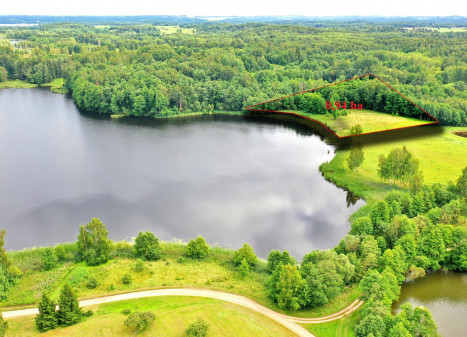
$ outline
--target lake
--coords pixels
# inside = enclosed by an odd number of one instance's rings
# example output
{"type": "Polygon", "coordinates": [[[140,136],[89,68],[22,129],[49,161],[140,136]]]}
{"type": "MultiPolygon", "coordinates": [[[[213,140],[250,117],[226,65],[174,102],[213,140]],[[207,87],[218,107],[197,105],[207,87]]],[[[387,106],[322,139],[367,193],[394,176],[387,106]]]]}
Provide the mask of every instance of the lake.
{"type": "Polygon", "coordinates": [[[107,227],[110,238],[118,240],[134,237],[140,231],[150,230],[163,240],[181,239],[185,241],[202,234],[210,244],[236,249],[244,243],[251,244],[259,256],[266,257],[271,249],[288,249],[297,259],[314,249],[333,248],[349,231],[348,216],[364,204],[362,199],[348,205],[346,192],[325,180],[319,172],[319,165],[332,159],[335,148],[310,130],[302,127],[257,118],[237,116],[206,116],[160,120],[137,118],[114,119],[104,116],[81,113],[69,97],[41,89],[2,89],[0,93],[0,201],[1,226],[7,230],[6,248],[13,249],[76,241],[80,224],[86,224],[93,217],[100,217],[107,227]]]}
{"type": "Polygon", "coordinates": [[[395,305],[396,310],[402,304],[408,302],[415,306],[424,306],[430,310],[437,325],[439,333],[443,336],[448,337],[466,337],[467,325],[467,273],[451,273],[437,272],[417,280],[403,284],[399,300],[395,305]]]}

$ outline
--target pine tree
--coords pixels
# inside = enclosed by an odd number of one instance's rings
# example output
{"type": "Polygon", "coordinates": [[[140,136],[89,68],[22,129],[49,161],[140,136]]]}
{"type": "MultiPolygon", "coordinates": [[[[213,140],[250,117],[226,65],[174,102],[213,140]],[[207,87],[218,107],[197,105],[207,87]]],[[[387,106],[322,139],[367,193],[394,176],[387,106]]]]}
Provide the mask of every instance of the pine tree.
{"type": "Polygon", "coordinates": [[[44,332],[56,328],[58,324],[57,316],[55,310],[56,305],[50,298],[48,294],[44,292],[42,295],[42,298],[38,308],[39,312],[35,319],[37,327],[39,331],[44,332]]]}
{"type": "Polygon", "coordinates": [[[59,303],[59,310],[57,311],[58,323],[63,326],[69,326],[78,323],[82,317],[82,313],[80,309],[76,294],[67,282],[63,287],[60,294],[59,303]]]}

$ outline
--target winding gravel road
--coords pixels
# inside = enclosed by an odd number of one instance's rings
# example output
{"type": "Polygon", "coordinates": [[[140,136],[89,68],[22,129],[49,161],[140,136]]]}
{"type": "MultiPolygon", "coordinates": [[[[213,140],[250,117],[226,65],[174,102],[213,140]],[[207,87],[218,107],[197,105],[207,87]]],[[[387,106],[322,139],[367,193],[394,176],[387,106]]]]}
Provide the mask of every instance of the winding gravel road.
{"type": "MultiPolygon", "coordinates": [[[[364,303],[358,299],[351,304],[346,308],[329,316],[316,318],[302,318],[284,315],[276,312],[246,297],[218,291],[203,289],[181,288],[175,288],[173,289],[161,289],[149,290],[120,294],[89,299],[80,301],[79,303],[81,307],[117,301],[151,297],[176,296],[185,296],[210,298],[228,302],[242,306],[259,313],[269,318],[282,325],[300,337],[315,337],[313,335],[297,323],[311,324],[315,324],[327,322],[339,319],[350,314],[359,308],[364,303]]],[[[25,309],[8,311],[3,312],[3,318],[5,319],[38,314],[38,308],[25,309]]]]}

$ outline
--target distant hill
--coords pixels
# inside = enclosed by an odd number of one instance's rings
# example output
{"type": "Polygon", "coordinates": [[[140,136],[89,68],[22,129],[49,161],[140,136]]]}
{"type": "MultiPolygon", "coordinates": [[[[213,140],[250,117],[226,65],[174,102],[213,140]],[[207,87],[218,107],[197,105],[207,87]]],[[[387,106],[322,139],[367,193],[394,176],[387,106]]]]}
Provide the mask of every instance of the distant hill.
{"type": "Polygon", "coordinates": [[[39,24],[62,23],[66,22],[71,23],[98,24],[124,24],[147,23],[177,25],[183,24],[206,23],[217,23],[221,22],[230,23],[246,23],[251,22],[285,24],[296,24],[316,26],[347,25],[361,23],[393,24],[408,27],[415,27],[420,25],[433,27],[442,26],[467,26],[467,17],[456,16],[440,17],[428,17],[424,16],[410,17],[355,16],[321,17],[295,16],[226,16],[221,17],[215,16],[190,16],[182,15],[178,16],[162,15],[153,16],[149,15],[145,16],[44,16],[40,15],[36,16],[26,15],[0,15],[0,24],[39,24]]]}

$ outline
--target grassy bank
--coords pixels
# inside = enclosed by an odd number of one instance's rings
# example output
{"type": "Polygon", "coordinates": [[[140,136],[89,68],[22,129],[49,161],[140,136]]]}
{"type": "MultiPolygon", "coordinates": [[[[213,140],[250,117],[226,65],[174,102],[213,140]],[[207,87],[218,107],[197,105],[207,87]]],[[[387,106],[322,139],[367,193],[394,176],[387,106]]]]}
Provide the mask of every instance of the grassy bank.
{"type": "Polygon", "coordinates": [[[58,78],[48,83],[42,84],[41,83],[41,87],[49,87],[53,93],[62,93],[64,94],[68,92],[64,85],[65,85],[65,79],[63,78],[58,78]]]}
{"type": "Polygon", "coordinates": [[[8,80],[10,81],[0,82],[0,89],[9,88],[29,88],[38,87],[36,86],[38,85],[25,82],[18,80],[8,80]]]}
{"type": "Polygon", "coordinates": [[[8,320],[9,328],[6,336],[11,337],[56,336],[131,336],[134,331],[126,328],[123,323],[127,316],[122,313],[125,308],[133,311],[152,311],[156,316],[156,320],[149,328],[137,336],[183,336],[187,326],[195,321],[199,316],[209,323],[209,336],[213,337],[232,336],[244,337],[249,336],[264,336],[291,337],[295,335],[277,323],[258,313],[236,305],[212,299],[185,297],[162,297],[158,298],[147,298],[109,303],[85,308],[94,310],[95,315],[84,319],[84,321],[71,327],[61,328],[44,333],[38,333],[32,316],[8,320]]]}
{"type": "Polygon", "coordinates": [[[42,270],[41,254],[44,248],[37,248],[8,253],[13,264],[19,267],[24,274],[10,290],[8,299],[0,304],[4,308],[36,306],[43,291],[48,290],[54,298],[58,298],[59,291],[65,282],[69,282],[77,292],[78,296],[82,299],[147,289],[182,287],[213,289],[242,295],[252,299],[276,311],[300,317],[319,317],[328,315],[344,309],[357,298],[359,294],[356,287],[349,288],[331,302],[322,307],[300,311],[281,310],[269,297],[265,285],[266,280],[269,275],[266,271],[266,262],[260,260],[258,264],[246,277],[242,277],[232,263],[234,251],[216,247],[211,249],[207,258],[202,260],[195,260],[185,257],[185,245],[181,243],[169,242],[162,242],[163,259],[153,262],[145,262],[143,271],[135,272],[136,259],[129,258],[131,246],[116,251],[117,257],[104,264],[97,266],[88,266],[83,263],[66,262],[54,269],[49,271],[42,270]],[[133,278],[130,284],[122,284],[122,276],[129,272],[133,278]],[[89,278],[96,278],[98,285],[94,290],[87,287],[89,278]]]}
{"type": "Polygon", "coordinates": [[[432,121],[429,121],[388,114],[367,110],[347,110],[347,115],[338,116],[336,119],[330,114],[316,114],[306,113],[302,111],[294,111],[294,113],[316,120],[327,126],[340,136],[346,136],[350,134],[350,131],[353,126],[360,125],[363,131],[360,133],[368,133],[387,130],[407,127],[432,123],[432,121]]]}
{"type": "MultiPolygon", "coordinates": [[[[460,175],[463,168],[467,166],[467,138],[453,134],[467,128],[457,127],[443,127],[441,133],[431,134],[416,138],[395,139],[391,141],[374,143],[357,138],[363,146],[365,159],[361,167],[356,174],[348,169],[346,161],[350,150],[339,150],[330,162],[322,165],[321,169],[326,178],[340,186],[350,190],[357,195],[363,197],[370,203],[383,198],[386,193],[392,190],[400,190],[404,188],[381,180],[378,174],[378,159],[380,155],[387,155],[393,148],[405,146],[420,162],[420,167],[423,172],[425,184],[444,183],[456,180],[460,175]]],[[[387,137],[392,137],[388,132],[387,137]]]]}

